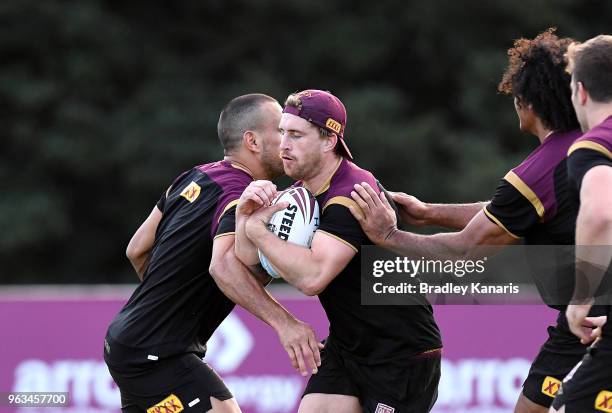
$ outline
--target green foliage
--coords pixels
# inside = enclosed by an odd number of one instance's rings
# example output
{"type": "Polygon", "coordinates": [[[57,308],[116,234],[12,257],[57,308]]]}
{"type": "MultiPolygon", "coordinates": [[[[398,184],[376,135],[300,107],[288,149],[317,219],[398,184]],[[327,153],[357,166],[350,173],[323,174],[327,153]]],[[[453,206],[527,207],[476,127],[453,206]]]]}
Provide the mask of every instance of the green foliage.
{"type": "Polygon", "coordinates": [[[2,128],[0,159],[0,255],[3,266],[0,282],[79,282],[136,281],[124,256],[126,242],[175,176],[193,165],[218,159],[223,156],[216,139],[216,123],[221,106],[236,95],[260,90],[282,100],[291,92],[306,88],[329,89],[345,101],[349,114],[347,139],[358,163],[374,172],[389,189],[410,192],[428,201],[465,201],[486,199],[492,195],[499,179],[537,144],[536,138],[519,133],[511,99],[497,94],[496,87],[506,62],[505,51],[516,37],[531,37],[555,24],[561,35],[584,39],[609,29],[612,2],[604,0],[460,1],[361,1],[333,0],[310,2],[291,0],[158,2],[102,0],[61,1],[9,0],[0,4],[0,96],[2,128]]]}

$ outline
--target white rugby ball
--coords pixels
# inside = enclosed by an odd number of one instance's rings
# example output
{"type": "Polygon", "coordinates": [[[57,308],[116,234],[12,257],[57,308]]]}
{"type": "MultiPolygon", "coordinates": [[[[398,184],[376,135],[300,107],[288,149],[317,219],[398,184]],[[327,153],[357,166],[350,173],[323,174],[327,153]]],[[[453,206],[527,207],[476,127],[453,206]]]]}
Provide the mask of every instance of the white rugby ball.
{"type": "MultiPolygon", "coordinates": [[[[306,188],[300,187],[293,187],[282,192],[274,199],[273,204],[285,201],[289,203],[288,207],[277,212],[272,216],[268,224],[268,229],[281,239],[288,242],[302,246],[310,247],[315,232],[319,225],[320,212],[318,203],[316,199],[306,188]]],[[[268,274],[274,278],[280,278],[278,273],[261,251],[257,250],[262,267],[266,270],[268,274]]]]}

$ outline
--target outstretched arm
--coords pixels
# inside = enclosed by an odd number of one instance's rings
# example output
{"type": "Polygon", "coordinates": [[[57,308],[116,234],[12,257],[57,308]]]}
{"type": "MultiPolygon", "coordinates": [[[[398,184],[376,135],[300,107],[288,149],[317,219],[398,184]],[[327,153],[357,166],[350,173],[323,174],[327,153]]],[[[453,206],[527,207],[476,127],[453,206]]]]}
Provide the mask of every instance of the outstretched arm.
{"type": "Polygon", "coordinates": [[[402,255],[416,255],[431,258],[443,256],[450,258],[464,258],[477,255],[478,246],[508,245],[516,242],[516,239],[488,219],[482,211],[476,214],[462,231],[451,233],[443,233],[432,235],[420,235],[398,230],[395,215],[384,194],[378,196],[366,182],[362,185],[356,185],[352,196],[360,208],[358,211],[354,206],[349,208],[354,217],[358,220],[364,231],[373,242],[383,247],[402,255]]]}
{"type": "Polygon", "coordinates": [[[392,198],[396,205],[402,222],[409,225],[418,227],[428,225],[460,230],[466,227],[472,219],[486,204],[486,202],[480,202],[468,204],[443,204],[425,203],[410,194],[397,193],[391,193],[392,198]]]}

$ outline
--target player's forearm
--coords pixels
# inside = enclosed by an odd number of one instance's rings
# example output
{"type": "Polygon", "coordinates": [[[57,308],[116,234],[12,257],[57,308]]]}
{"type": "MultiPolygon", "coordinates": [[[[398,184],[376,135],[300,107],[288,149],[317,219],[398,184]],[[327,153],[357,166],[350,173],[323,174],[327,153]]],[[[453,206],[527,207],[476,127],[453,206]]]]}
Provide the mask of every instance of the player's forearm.
{"type": "Polygon", "coordinates": [[[249,267],[258,264],[259,260],[256,247],[247,236],[245,227],[247,218],[237,214],[236,219],[236,229],[234,249],[235,253],[239,260],[249,267]]]}
{"type": "Polygon", "coordinates": [[[426,236],[403,231],[399,230],[395,230],[381,246],[390,250],[399,255],[408,256],[415,256],[427,258],[435,258],[458,259],[465,258],[471,255],[473,247],[461,241],[456,233],[445,233],[426,236]]]}
{"type": "Polygon", "coordinates": [[[313,257],[312,250],[307,248],[286,242],[281,240],[262,225],[253,234],[252,240],[257,247],[261,250],[268,260],[286,281],[307,295],[316,295],[325,287],[320,284],[321,274],[321,269],[319,264],[313,257]]]}
{"type": "Polygon", "coordinates": [[[258,278],[253,276],[241,262],[235,257],[228,255],[223,261],[212,266],[209,270],[219,288],[230,300],[244,308],[252,314],[279,332],[285,324],[295,320],[293,316],[265,290],[258,278]]]}
{"type": "Polygon", "coordinates": [[[592,300],[612,260],[612,214],[583,204],[577,218],[576,239],[576,285],[574,299],[578,302],[584,302],[592,300]]]}
{"type": "Polygon", "coordinates": [[[426,204],[428,213],[427,214],[427,224],[447,228],[460,230],[464,228],[472,219],[488,202],[476,202],[478,203],[466,204],[426,204]]]}

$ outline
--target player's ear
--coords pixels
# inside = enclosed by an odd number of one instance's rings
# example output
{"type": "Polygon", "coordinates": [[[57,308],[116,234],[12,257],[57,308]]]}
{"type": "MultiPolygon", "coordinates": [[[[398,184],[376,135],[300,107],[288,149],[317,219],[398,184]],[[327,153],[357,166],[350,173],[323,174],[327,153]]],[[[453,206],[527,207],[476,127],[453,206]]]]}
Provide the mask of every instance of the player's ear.
{"type": "Polygon", "coordinates": [[[324,150],[325,152],[332,151],[333,151],[335,147],[338,142],[338,136],[334,133],[332,133],[325,137],[324,150]]]}
{"type": "Polygon", "coordinates": [[[251,131],[246,131],[243,135],[243,143],[247,149],[253,152],[257,153],[261,152],[261,145],[262,147],[261,139],[255,132],[251,131]]]}
{"type": "Polygon", "coordinates": [[[586,103],[588,97],[588,93],[584,86],[582,82],[577,82],[577,91],[579,103],[583,105],[586,103]]]}

